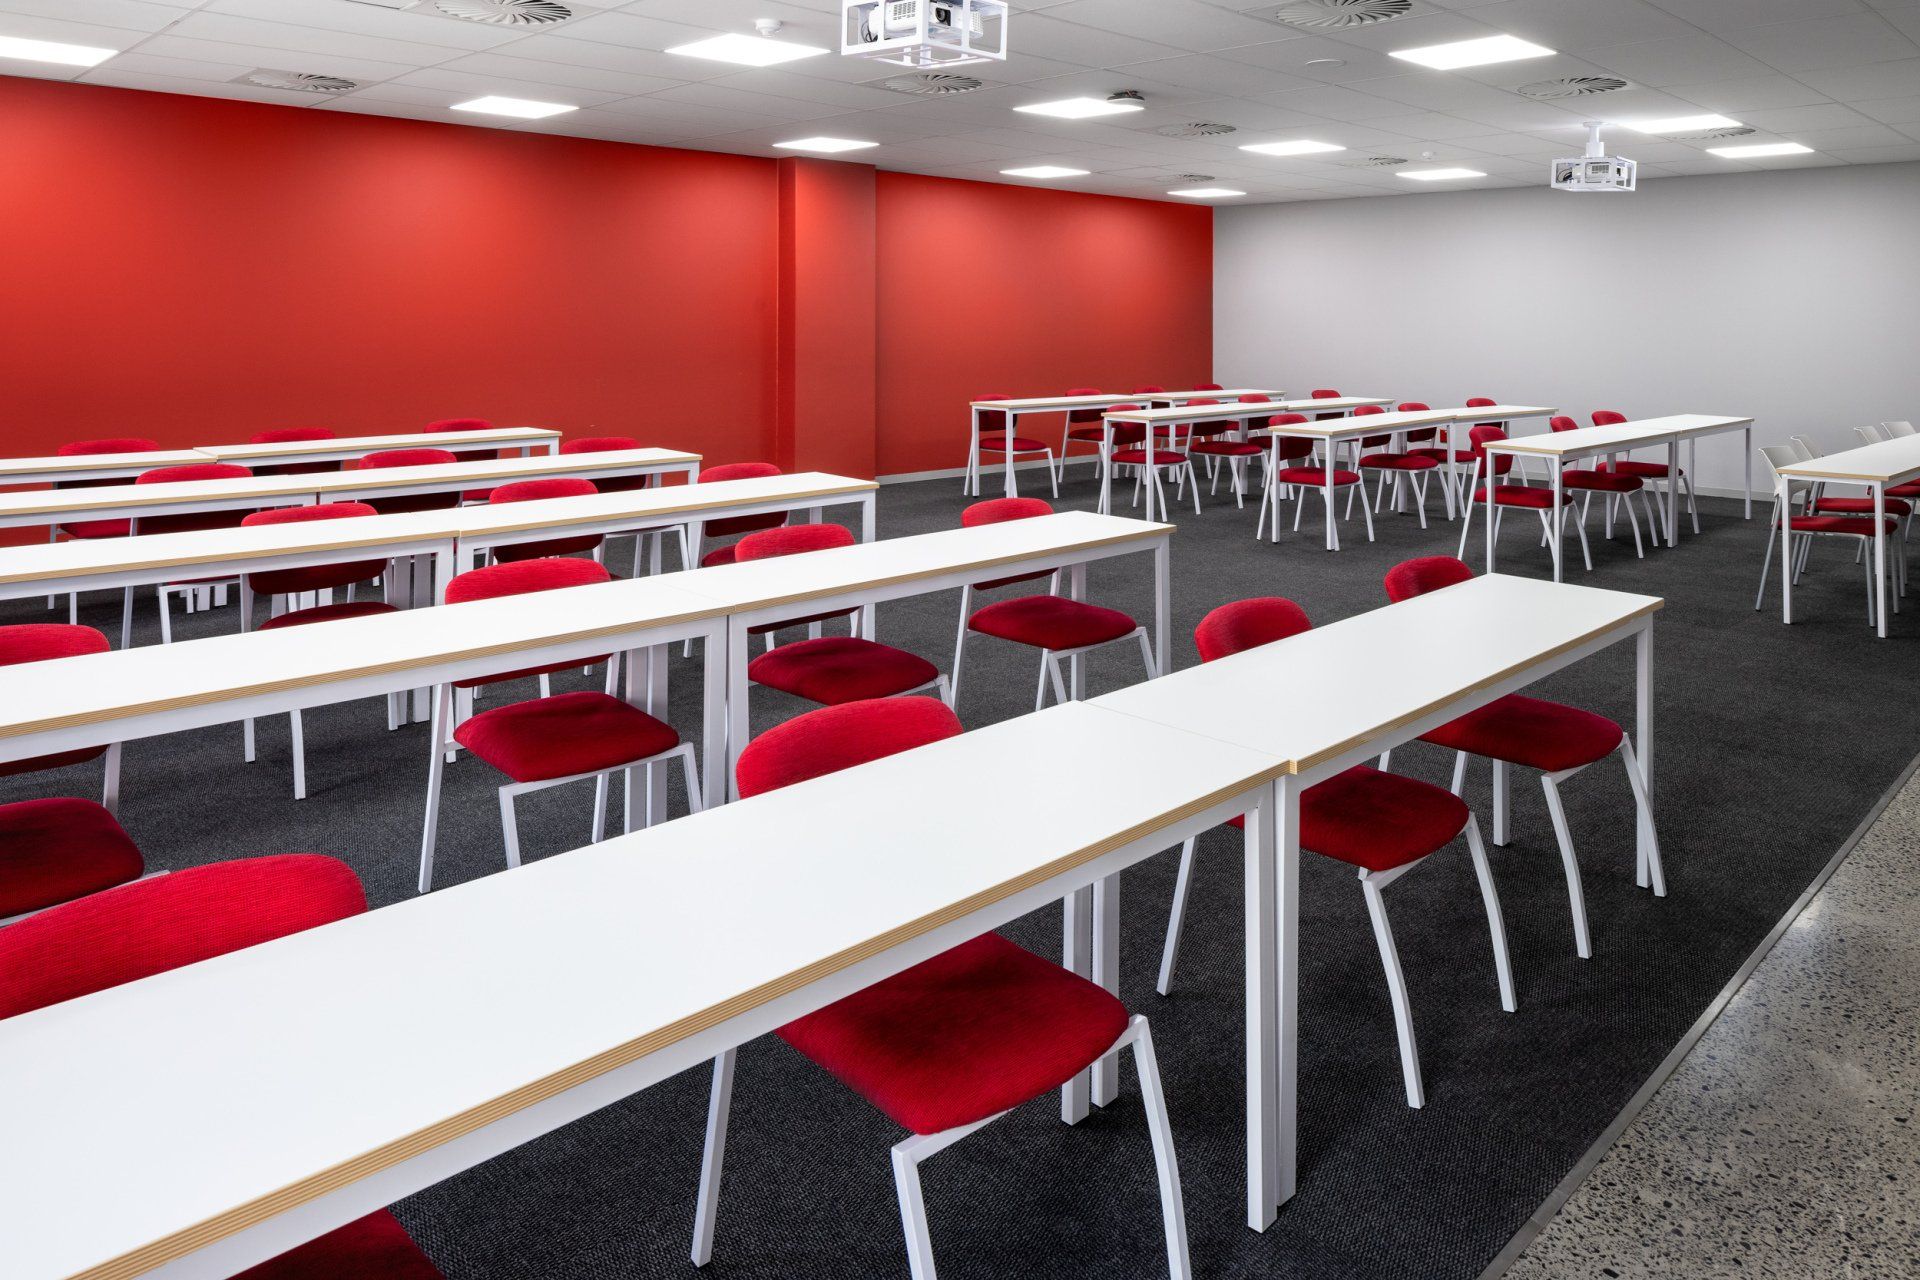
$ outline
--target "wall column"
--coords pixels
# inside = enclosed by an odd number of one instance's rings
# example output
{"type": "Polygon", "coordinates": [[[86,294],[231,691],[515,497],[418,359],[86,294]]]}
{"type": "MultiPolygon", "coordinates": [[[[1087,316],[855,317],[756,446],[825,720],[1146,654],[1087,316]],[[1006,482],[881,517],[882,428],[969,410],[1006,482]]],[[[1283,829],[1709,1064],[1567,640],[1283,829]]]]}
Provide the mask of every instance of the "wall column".
{"type": "Polygon", "coordinates": [[[773,460],[787,470],[822,470],[863,477],[876,474],[877,299],[876,172],[872,166],[799,158],[779,159],[779,311],[773,460]]]}

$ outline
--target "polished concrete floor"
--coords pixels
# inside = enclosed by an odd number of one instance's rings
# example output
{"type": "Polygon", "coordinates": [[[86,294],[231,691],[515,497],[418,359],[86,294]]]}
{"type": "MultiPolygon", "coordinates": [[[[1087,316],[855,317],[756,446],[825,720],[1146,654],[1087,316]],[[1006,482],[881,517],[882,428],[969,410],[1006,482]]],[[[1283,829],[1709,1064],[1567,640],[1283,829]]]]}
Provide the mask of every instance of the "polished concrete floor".
{"type": "Polygon", "coordinates": [[[1507,1280],[1561,1280],[1575,1276],[1720,1278],[1827,1277],[1863,1280],[1920,1274],[1920,1006],[1920,774],[1904,787],[1592,1173],[1505,1275],[1507,1280]]]}

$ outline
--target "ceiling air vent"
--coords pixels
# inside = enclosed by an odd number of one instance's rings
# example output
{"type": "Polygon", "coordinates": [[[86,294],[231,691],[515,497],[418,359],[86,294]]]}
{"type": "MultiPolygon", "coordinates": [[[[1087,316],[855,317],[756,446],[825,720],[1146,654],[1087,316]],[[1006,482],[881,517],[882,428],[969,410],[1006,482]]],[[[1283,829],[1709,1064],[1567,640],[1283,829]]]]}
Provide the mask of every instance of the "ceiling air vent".
{"type": "Polygon", "coordinates": [[[1248,16],[1308,30],[1335,31],[1364,27],[1405,17],[1413,10],[1412,0],[1291,0],[1274,8],[1253,11],[1248,16]]]}
{"type": "Polygon", "coordinates": [[[1347,160],[1336,161],[1341,167],[1362,168],[1383,168],[1394,167],[1408,163],[1407,158],[1387,155],[1370,155],[1347,160]]]}
{"type": "Polygon", "coordinates": [[[922,72],[889,77],[875,82],[877,87],[899,93],[921,96],[943,96],[971,92],[985,87],[985,82],[974,77],[952,73],[922,72]]]}
{"type": "Polygon", "coordinates": [[[1629,87],[1629,82],[1616,77],[1598,76],[1580,76],[1538,81],[1520,86],[1517,91],[1522,95],[1540,99],[1558,99],[1579,97],[1622,90],[1629,87]]]}
{"type": "Polygon", "coordinates": [[[360,82],[342,77],[267,69],[258,69],[236,78],[234,82],[285,90],[326,94],[343,94],[362,87],[360,82]]]}
{"type": "Polygon", "coordinates": [[[1694,142],[1720,140],[1747,136],[1758,132],[1754,127],[1734,126],[1721,127],[1684,133],[1658,135],[1662,141],[1694,142]]]}
{"type": "Polygon", "coordinates": [[[1182,173],[1169,175],[1169,180],[1184,183],[1202,183],[1216,181],[1215,175],[1201,173],[1182,173]]]}
{"type": "Polygon", "coordinates": [[[540,28],[562,23],[575,16],[573,8],[554,0],[433,0],[434,8],[450,17],[488,25],[524,28],[540,28]]]}
{"type": "Polygon", "coordinates": [[[1216,122],[1199,121],[1159,126],[1151,131],[1162,136],[1180,138],[1208,137],[1229,134],[1237,131],[1237,126],[1216,122]]]}

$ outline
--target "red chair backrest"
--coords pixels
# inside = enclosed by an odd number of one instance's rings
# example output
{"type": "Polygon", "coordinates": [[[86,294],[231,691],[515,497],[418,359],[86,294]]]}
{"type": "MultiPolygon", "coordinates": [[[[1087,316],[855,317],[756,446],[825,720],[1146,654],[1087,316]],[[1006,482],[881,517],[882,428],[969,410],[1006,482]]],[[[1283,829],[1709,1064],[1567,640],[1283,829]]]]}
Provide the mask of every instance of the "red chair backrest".
{"type": "MultiPolygon", "coordinates": [[[[140,534],[151,534],[228,528],[240,525],[247,513],[240,510],[190,512],[177,515],[160,515],[141,517],[134,524],[134,531],[140,534]]],[[[135,477],[135,485],[245,478],[253,474],[249,468],[232,464],[209,463],[173,466],[151,469],[135,477]]]]}
{"type": "MultiPolygon", "coordinates": [[[[381,576],[386,564],[381,558],[357,562],[319,565],[282,570],[271,570],[247,575],[249,585],[257,592],[269,595],[326,590],[366,581],[381,576]]],[[[376,508],[363,502],[345,501],[312,505],[271,508],[246,515],[240,523],[244,526],[274,525],[378,515],[376,508]]]]}
{"type": "Polygon", "coordinates": [[[117,887],[45,910],[0,930],[0,1018],[10,1017],[347,918],[365,911],[365,895],[353,871],[337,859],[313,854],[287,854],[205,865],[117,887]]]}
{"type": "Polygon", "coordinates": [[[1621,424],[1628,421],[1625,415],[1616,411],[1606,410],[1592,412],[1591,418],[1593,425],[1597,426],[1621,424]]]}
{"type": "Polygon", "coordinates": [[[1219,400],[1214,398],[1201,397],[1187,401],[1188,406],[1215,406],[1223,403],[1219,400]]]}
{"type": "Polygon", "coordinates": [[[244,526],[272,525],[376,515],[376,509],[364,502],[344,501],[316,505],[273,508],[248,514],[240,523],[244,526]]]}
{"type": "MultiPolygon", "coordinates": [[[[445,594],[447,604],[460,603],[607,582],[612,578],[604,566],[592,560],[556,557],[497,564],[476,569],[457,575],[449,582],[445,594]]],[[[561,666],[582,666],[588,664],[576,659],[561,666]]]]}
{"type": "Polygon", "coordinates": [[[97,454],[110,454],[148,452],[157,450],[161,447],[155,439],[135,437],[120,437],[77,441],[58,446],[55,456],[85,456],[97,454]]]}
{"type": "Polygon", "coordinates": [[[1340,398],[1340,392],[1334,389],[1324,389],[1316,389],[1310,392],[1310,398],[1317,399],[1340,398]]]}
{"type": "Polygon", "coordinates": [[[249,477],[253,473],[246,467],[233,464],[208,463],[204,464],[189,464],[156,468],[144,472],[135,478],[134,484],[166,483],[249,477]]]}
{"type": "Polygon", "coordinates": [[[1465,407],[1490,407],[1495,406],[1498,402],[1494,399],[1483,397],[1470,397],[1465,402],[1465,407]]]}
{"type": "MultiPolygon", "coordinates": [[[[1240,395],[1237,402],[1244,403],[1269,403],[1271,398],[1265,394],[1255,393],[1240,395]]],[[[1214,390],[1221,389],[1216,387],[1204,388],[1214,390]]]]}
{"type": "Polygon", "coordinates": [[[1207,382],[1209,383],[1197,383],[1193,388],[1194,390],[1213,391],[1224,390],[1221,384],[1207,382]]]}
{"type": "Polygon", "coordinates": [[[1549,427],[1552,432],[1562,432],[1578,429],[1578,424],[1573,418],[1565,416],[1554,416],[1549,419],[1549,427]]]}
{"type": "Polygon", "coordinates": [[[1162,393],[1167,389],[1163,386],[1154,384],[1132,387],[1126,394],[1144,396],[1162,393]]]}
{"type": "MultiPolygon", "coordinates": [[[[1390,444],[1392,439],[1391,435],[1375,435],[1361,438],[1361,448],[1379,448],[1390,444]]],[[[1374,405],[1365,405],[1354,408],[1353,416],[1367,416],[1380,414],[1386,411],[1382,406],[1374,405]]]]}
{"type": "Polygon", "coordinates": [[[854,545],[856,540],[851,531],[840,525],[825,522],[785,526],[752,534],[736,544],[736,559],[742,562],[854,545]]]}
{"type": "Polygon", "coordinates": [[[1398,410],[1402,412],[1409,412],[1428,411],[1432,407],[1426,403],[1409,401],[1410,402],[1401,402],[1398,406],[1398,410]]]}
{"type": "MultiPolygon", "coordinates": [[[[1484,448],[1486,444],[1507,439],[1507,433],[1499,426],[1488,424],[1479,424],[1469,430],[1470,447],[1474,458],[1485,463],[1489,460],[1484,448]]],[[[1498,476],[1508,474],[1513,464],[1513,458],[1505,453],[1491,456],[1492,475],[1498,476]]],[[[1483,473],[1487,468],[1483,465],[1483,473]]]]}
{"type": "Polygon", "coordinates": [[[332,429],[323,427],[295,427],[259,431],[249,437],[249,443],[256,444],[290,443],[336,439],[338,434],[332,429]]]}
{"type": "Polygon", "coordinates": [[[1231,602],[1209,612],[1196,627],[1194,636],[1202,661],[1211,661],[1292,636],[1311,628],[1310,620],[1300,606],[1284,598],[1264,597],[1231,602]]]}
{"type": "MultiPolygon", "coordinates": [[[[1008,429],[1008,416],[1002,411],[982,410],[978,412],[979,428],[984,433],[988,432],[1003,433],[1008,429]]],[[[1003,401],[1013,398],[1005,393],[993,393],[973,397],[977,401],[1003,401]]]]}
{"type": "MultiPolygon", "coordinates": [[[[1438,426],[1412,429],[1404,433],[1408,442],[1422,442],[1432,440],[1442,434],[1438,426]]],[[[1401,402],[1398,406],[1399,412],[1419,412],[1428,411],[1432,406],[1422,402],[1401,402]]]]}
{"type": "MultiPolygon", "coordinates": [[[[705,524],[702,536],[725,537],[778,527],[786,523],[787,513],[773,512],[710,521],[705,524]]],[[[702,471],[697,479],[702,482],[734,480],[777,476],[783,474],[781,468],[768,462],[752,461],[717,465],[702,471]]]]}
{"type": "Polygon", "coordinates": [[[438,434],[442,433],[487,430],[494,430],[494,422],[480,418],[465,417],[440,420],[428,423],[423,429],[424,433],[438,434]]]}
{"type": "Polygon", "coordinates": [[[777,476],[783,474],[782,469],[771,463],[754,461],[722,464],[703,470],[698,477],[700,482],[722,481],[777,476]]]}
{"type": "Polygon", "coordinates": [[[362,469],[394,468],[452,464],[459,460],[451,451],[434,448],[404,448],[370,453],[359,459],[358,467],[362,469]]]}
{"type": "Polygon", "coordinates": [[[962,527],[976,527],[997,523],[1052,514],[1054,509],[1047,501],[1036,498],[1013,497],[987,500],[971,504],[963,510],[961,521],[962,527]]]}
{"type": "MultiPolygon", "coordinates": [[[[1096,407],[1084,407],[1071,410],[1068,416],[1068,424],[1081,424],[1098,423],[1106,410],[1096,407]]],[[[1068,396],[1095,396],[1103,394],[1101,389],[1096,387],[1074,387],[1064,393],[1068,396]]]]}
{"type": "Polygon", "coordinates": [[[574,477],[550,477],[533,479],[511,483],[492,490],[488,499],[490,504],[590,495],[598,492],[597,486],[590,480],[574,477]]]}
{"type": "MultiPolygon", "coordinates": [[[[1313,451],[1313,440],[1302,437],[1279,437],[1278,442],[1278,456],[1283,462],[1308,456],[1313,451]]],[[[1267,425],[1274,426],[1296,425],[1307,422],[1307,417],[1302,414],[1290,412],[1274,415],[1267,420],[1267,425]]]]}
{"type": "Polygon", "coordinates": [[[736,763],[736,780],[742,799],[879,759],[960,734],[964,728],[953,711],[937,698],[914,696],[855,701],[808,712],[768,730],[747,744],[736,763]]]}
{"type": "Polygon", "coordinates": [[[1453,556],[1431,556],[1407,560],[1393,567],[1385,576],[1384,585],[1389,599],[1396,603],[1470,579],[1474,573],[1467,564],[1453,556]]]}
{"type": "Polygon", "coordinates": [[[62,623],[26,623],[0,626],[0,666],[19,664],[108,651],[111,647],[105,634],[91,626],[62,623]]]}
{"type": "Polygon", "coordinates": [[[574,454],[637,449],[642,447],[637,439],[629,436],[603,436],[580,438],[563,442],[560,448],[561,454],[574,454]]]}

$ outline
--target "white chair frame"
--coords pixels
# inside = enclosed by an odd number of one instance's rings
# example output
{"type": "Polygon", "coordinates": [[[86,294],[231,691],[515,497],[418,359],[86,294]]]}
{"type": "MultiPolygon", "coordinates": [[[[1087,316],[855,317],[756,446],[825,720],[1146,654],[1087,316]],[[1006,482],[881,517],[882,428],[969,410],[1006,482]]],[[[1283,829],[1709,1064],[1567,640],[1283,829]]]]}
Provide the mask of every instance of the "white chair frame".
{"type": "MultiPolygon", "coordinates": [[[[1791,579],[1797,586],[1809,560],[1815,538],[1847,539],[1855,544],[1855,561],[1863,566],[1867,599],[1867,621],[1870,626],[1877,625],[1878,612],[1872,558],[1868,553],[1874,540],[1871,532],[1863,533],[1793,530],[1790,536],[1797,541],[1791,579]]],[[[1780,467],[1818,456],[1802,437],[1794,437],[1791,446],[1759,446],[1759,451],[1777,480],[1780,467]]],[[[1754,607],[1757,612],[1762,606],[1771,570],[1771,561],[1781,521],[1780,498],[1777,492],[1770,509],[1767,543],[1754,607]]],[[[1894,553],[1891,557],[1894,590],[1890,592],[1894,612],[1898,614],[1907,583],[1906,539],[1888,539],[1894,553]]],[[[1790,507],[1798,497],[1804,514],[1814,512],[1822,486],[1802,481],[1790,481],[1787,499],[1790,507]]],[[[1906,529],[1910,533],[1916,509],[1908,518],[1906,529]]],[[[1855,517],[1871,523],[1872,515],[1855,517]]]]}
{"type": "MultiPolygon", "coordinates": [[[[1192,1273],[1177,1160],[1165,1096],[1146,1016],[1132,1015],[1124,1032],[1098,1057],[1103,1058],[1132,1047],[1154,1155],[1171,1280],[1191,1280],[1192,1273]]],[[[891,1158],[912,1280],[937,1280],[918,1167],[927,1159],[1010,1112],[1002,1111],[979,1121],[931,1134],[914,1134],[891,1147],[891,1158]]],[[[736,1050],[730,1048],[715,1059],[691,1253],[692,1264],[703,1267],[711,1259],[731,1100],[736,1050]]]]}

